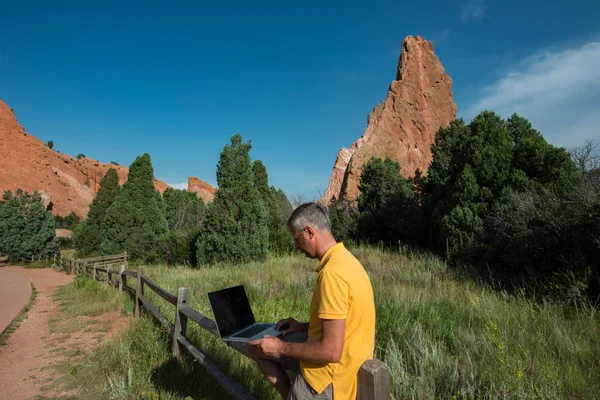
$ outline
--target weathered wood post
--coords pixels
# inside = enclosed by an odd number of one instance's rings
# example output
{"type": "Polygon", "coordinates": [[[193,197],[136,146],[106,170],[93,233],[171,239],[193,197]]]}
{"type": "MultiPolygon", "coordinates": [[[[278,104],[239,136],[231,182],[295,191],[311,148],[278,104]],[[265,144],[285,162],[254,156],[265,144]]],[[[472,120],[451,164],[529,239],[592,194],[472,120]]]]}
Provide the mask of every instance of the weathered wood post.
{"type": "Polygon", "coordinates": [[[31,263],[35,262],[34,261],[34,257],[32,254],[31,259],[31,263]]]}
{"type": "Polygon", "coordinates": [[[52,266],[55,267],[56,267],[56,254],[54,254],[53,257],[52,266]]]}
{"type": "Polygon", "coordinates": [[[93,280],[96,280],[97,278],[97,272],[96,267],[97,269],[97,263],[95,263],[93,267],[93,280]]]}
{"type": "Polygon", "coordinates": [[[140,266],[141,267],[138,267],[137,275],[136,292],[136,299],[135,318],[139,317],[140,313],[141,306],[141,302],[139,298],[140,295],[143,295],[143,284],[142,277],[144,273],[144,267],[140,266]]]}
{"type": "Polygon", "coordinates": [[[107,267],[107,272],[106,281],[110,286],[112,283],[112,264],[109,264],[107,267]]]}
{"type": "Polygon", "coordinates": [[[125,265],[123,264],[121,264],[119,272],[119,292],[123,292],[124,285],[125,287],[126,285],[126,275],[124,275],[125,269],[125,265]]]}
{"type": "Polygon", "coordinates": [[[128,252],[124,251],[124,259],[123,261],[126,266],[127,264],[127,253],[128,252]]]}
{"type": "Polygon", "coordinates": [[[360,400],[372,399],[381,400],[390,400],[389,369],[385,363],[380,360],[366,360],[363,364],[358,373],[358,388],[357,399],[360,400]]]}
{"type": "Polygon", "coordinates": [[[172,356],[178,359],[180,358],[179,338],[182,336],[185,336],[187,327],[187,316],[183,315],[180,311],[181,307],[187,304],[189,300],[190,294],[190,287],[179,287],[178,292],[178,296],[176,310],[174,333],[173,337],[172,356]]]}

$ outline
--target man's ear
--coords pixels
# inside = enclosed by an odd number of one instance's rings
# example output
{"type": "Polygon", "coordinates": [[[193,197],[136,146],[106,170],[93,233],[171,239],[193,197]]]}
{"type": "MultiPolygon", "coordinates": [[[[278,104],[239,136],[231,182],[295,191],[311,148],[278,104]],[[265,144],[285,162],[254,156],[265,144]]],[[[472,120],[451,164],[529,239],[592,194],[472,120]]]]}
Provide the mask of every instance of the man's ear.
{"type": "Polygon", "coordinates": [[[310,226],[307,226],[306,225],[305,230],[307,233],[309,238],[313,238],[315,234],[315,233],[314,229],[310,226]]]}

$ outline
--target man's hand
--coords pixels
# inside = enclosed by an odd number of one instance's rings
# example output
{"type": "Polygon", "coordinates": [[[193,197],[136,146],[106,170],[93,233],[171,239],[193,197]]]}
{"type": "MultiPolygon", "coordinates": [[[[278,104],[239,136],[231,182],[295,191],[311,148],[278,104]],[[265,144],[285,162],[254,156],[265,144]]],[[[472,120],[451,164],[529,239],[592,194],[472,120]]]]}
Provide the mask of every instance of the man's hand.
{"type": "Polygon", "coordinates": [[[306,331],[308,330],[308,323],[301,323],[291,317],[281,320],[275,324],[275,329],[280,330],[285,329],[281,336],[297,332],[306,331]]]}
{"type": "Polygon", "coordinates": [[[263,338],[253,341],[249,343],[250,351],[253,355],[257,355],[262,358],[277,360],[282,356],[283,347],[285,346],[284,342],[277,338],[266,334],[263,338]]]}

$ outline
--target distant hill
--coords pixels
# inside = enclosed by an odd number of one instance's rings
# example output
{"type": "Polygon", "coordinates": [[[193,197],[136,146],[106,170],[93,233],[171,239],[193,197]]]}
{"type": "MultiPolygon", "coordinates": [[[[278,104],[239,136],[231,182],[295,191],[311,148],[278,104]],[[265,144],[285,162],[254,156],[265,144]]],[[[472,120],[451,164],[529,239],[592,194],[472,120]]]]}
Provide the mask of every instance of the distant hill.
{"type": "MultiPolygon", "coordinates": [[[[99,188],[100,181],[109,168],[114,168],[118,174],[121,185],[127,180],[128,168],[109,164],[105,164],[93,159],[85,157],[78,159],[67,154],[62,154],[49,148],[42,141],[26,132],[23,127],[19,124],[13,110],[0,99],[0,191],[21,189],[31,192],[35,190],[41,192],[47,204],[51,201],[53,213],[57,215],[67,215],[73,211],[83,219],[87,217],[89,206],[99,188]]],[[[214,189],[203,182],[205,190],[197,195],[206,201],[214,196],[214,189]]],[[[169,185],[155,178],[155,187],[162,193],[169,185]]],[[[198,190],[196,185],[194,192],[198,190]]]]}

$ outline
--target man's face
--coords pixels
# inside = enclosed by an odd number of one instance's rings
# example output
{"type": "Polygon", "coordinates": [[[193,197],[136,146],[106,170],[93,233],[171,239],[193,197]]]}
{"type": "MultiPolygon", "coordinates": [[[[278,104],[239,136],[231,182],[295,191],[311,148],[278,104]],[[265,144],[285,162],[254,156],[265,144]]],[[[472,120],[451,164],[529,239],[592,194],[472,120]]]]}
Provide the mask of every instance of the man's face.
{"type": "Polygon", "coordinates": [[[315,258],[314,252],[314,248],[313,237],[311,237],[308,226],[301,230],[297,230],[291,226],[290,231],[294,239],[295,247],[303,253],[309,258],[315,258]]]}

